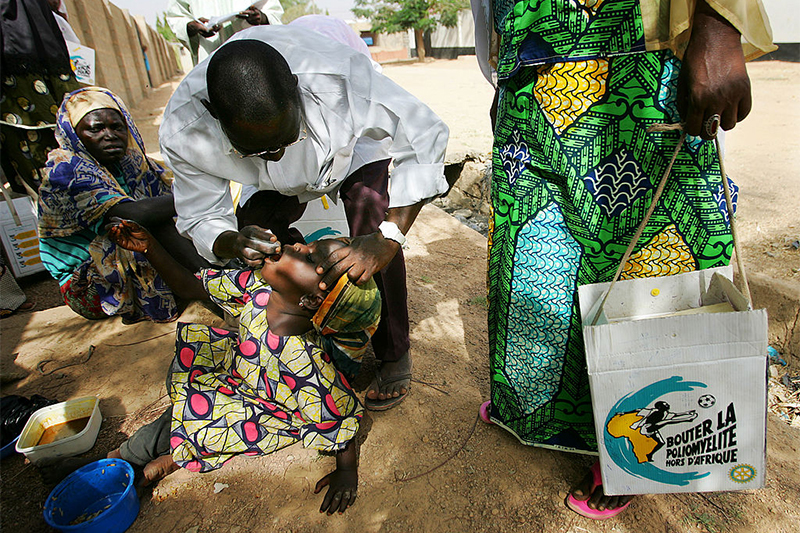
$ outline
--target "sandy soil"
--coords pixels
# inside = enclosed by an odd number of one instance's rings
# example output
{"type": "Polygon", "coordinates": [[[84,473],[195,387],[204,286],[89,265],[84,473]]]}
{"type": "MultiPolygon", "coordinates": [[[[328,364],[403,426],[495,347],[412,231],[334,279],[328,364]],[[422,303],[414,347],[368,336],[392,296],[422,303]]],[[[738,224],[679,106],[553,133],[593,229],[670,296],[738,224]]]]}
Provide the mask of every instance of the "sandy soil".
{"type": "MultiPolygon", "coordinates": [[[[409,237],[408,278],[415,378],[409,398],[395,410],[373,415],[374,424],[362,452],[359,500],[344,516],[327,517],[316,513],[322,498],[312,493],[315,482],[333,468],[333,459],[295,446],[265,458],[239,458],[222,470],[200,476],[182,470],[168,477],[142,498],[140,515],[129,531],[185,533],[272,531],[387,531],[702,532],[791,532],[800,526],[800,479],[797,468],[800,432],[771,416],[769,420],[767,487],[762,490],[725,493],[642,496],[618,519],[595,523],[568,511],[562,502],[571,484],[580,478],[592,458],[524,447],[502,429],[476,421],[477,406],[488,396],[485,295],[485,238],[431,205],[424,210],[409,237]],[[228,486],[215,494],[216,482],[228,486]]],[[[123,326],[117,318],[94,323],[81,319],[65,307],[42,304],[38,311],[3,319],[1,359],[5,369],[23,369],[29,376],[2,389],[2,394],[41,394],[62,400],[97,394],[105,420],[94,453],[106,453],[139,427],[157,416],[165,405],[163,372],[172,356],[174,324],[123,326]],[[44,375],[36,367],[45,360],[44,373],[86,357],[90,346],[96,346],[89,361],[44,375]]],[[[728,137],[730,169],[742,189],[740,212],[746,256],[762,306],[785,305],[773,314],[790,317],[800,299],[800,252],[785,246],[785,240],[798,239],[800,180],[797,175],[798,139],[780,125],[796,123],[800,106],[794,86],[800,78],[800,65],[757,63],[750,66],[756,100],[752,117],[728,137]]],[[[491,142],[486,114],[492,93],[469,58],[387,68],[386,73],[427,102],[450,124],[455,147],[487,153],[491,142]]],[[[46,531],[40,512],[49,489],[19,455],[0,464],[2,530],[28,532],[46,531]]],[[[159,113],[172,89],[168,84],[135,116],[151,149],[159,113]]],[[[777,320],[771,340],[794,346],[788,319],[777,320]]],[[[215,317],[193,305],[180,320],[214,322],[215,317]]],[[[26,284],[28,291],[54,292],[56,285],[42,282],[26,284]]],[[[798,350],[788,358],[796,373],[798,350]]],[[[355,385],[363,391],[368,378],[363,376],[355,385]]]]}

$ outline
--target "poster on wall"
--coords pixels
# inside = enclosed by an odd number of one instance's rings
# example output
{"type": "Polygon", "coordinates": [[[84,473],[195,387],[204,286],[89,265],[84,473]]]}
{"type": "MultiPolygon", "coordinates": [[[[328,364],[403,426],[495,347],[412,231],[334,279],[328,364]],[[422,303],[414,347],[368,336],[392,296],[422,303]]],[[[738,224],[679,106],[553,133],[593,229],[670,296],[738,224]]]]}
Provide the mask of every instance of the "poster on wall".
{"type": "Polygon", "coordinates": [[[29,197],[13,198],[13,205],[18,217],[16,221],[6,201],[0,201],[0,241],[5,252],[15,278],[19,278],[45,270],[39,254],[39,244],[37,228],[37,210],[36,206],[29,197]]]}
{"type": "Polygon", "coordinates": [[[95,85],[95,51],[91,48],[82,45],[78,43],[67,42],[70,58],[71,66],[75,74],[78,81],[83,84],[90,85],[95,85]]]}

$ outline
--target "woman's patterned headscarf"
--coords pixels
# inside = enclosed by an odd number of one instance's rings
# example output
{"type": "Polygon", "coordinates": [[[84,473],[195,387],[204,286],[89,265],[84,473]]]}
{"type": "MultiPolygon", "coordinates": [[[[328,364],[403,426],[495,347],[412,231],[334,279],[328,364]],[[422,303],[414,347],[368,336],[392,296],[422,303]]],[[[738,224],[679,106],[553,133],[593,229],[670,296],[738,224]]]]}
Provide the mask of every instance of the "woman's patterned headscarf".
{"type": "Polygon", "coordinates": [[[164,181],[171,178],[171,173],[145,156],[144,144],[131,116],[122,100],[108,90],[100,87],[86,87],[66,95],[57,115],[57,125],[55,133],[60,148],[51,152],[47,164],[47,174],[40,188],[39,215],[39,228],[40,238],[69,236],[95,224],[108,210],[119,202],[160,196],[170,192],[170,186],[164,181]],[[130,192],[126,193],[112,174],[112,170],[99,163],[88,151],[73,128],[88,111],[107,107],[113,103],[127,124],[129,136],[127,152],[119,163],[119,170],[130,192]],[[71,113],[84,114],[78,118],[72,117],[71,113]]]}

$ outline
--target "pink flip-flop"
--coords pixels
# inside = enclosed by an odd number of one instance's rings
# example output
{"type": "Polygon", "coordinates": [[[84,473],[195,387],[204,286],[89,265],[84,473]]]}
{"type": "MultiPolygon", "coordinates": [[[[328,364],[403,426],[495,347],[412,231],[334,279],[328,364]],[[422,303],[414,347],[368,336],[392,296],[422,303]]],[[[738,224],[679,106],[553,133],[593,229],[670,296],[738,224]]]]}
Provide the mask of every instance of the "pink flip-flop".
{"type": "MultiPolygon", "coordinates": [[[[566,505],[572,510],[585,517],[597,520],[604,520],[615,516],[626,509],[630,505],[631,501],[614,509],[607,509],[603,510],[593,509],[588,506],[589,499],[582,501],[577,499],[570,493],[566,499],[566,505]]],[[[597,487],[602,485],[601,471],[599,462],[595,462],[591,468],[593,479],[590,495],[597,487]]]]}
{"type": "Polygon", "coordinates": [[[487,401],[482,403],[479,409],[479,413],[481,420],[487,424],[493,425],[495,423],[491,420],[490,415],[491,405],[491,401],[487,401]]]}

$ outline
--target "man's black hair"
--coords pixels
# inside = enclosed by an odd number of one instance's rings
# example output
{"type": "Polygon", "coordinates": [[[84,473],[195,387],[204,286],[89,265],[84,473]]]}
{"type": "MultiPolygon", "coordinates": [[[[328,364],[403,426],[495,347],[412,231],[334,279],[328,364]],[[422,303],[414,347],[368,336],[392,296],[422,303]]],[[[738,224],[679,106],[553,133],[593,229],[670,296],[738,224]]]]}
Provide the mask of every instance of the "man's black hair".
{"type": "Polygon", "coordinates": [[[206,77],[209,99],[218,120],[229,126],[235,122],[254,123],[271,120],[288,108],[297,105],[298,99],[295,79],[286,61],[277,50],[263,42],[255,40],[240,40],[230,42],[219,48],[209,61],[206,77]]]}

